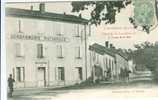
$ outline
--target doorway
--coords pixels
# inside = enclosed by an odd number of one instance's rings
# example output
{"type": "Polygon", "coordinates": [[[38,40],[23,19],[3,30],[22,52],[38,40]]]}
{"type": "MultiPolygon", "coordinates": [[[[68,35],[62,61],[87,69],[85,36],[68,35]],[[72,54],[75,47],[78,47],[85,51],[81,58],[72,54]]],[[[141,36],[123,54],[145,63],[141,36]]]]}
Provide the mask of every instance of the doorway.
{"type": "Polygon", "coordinates": [[[46,68],[44,67],[38,67],[38,72],[37,76],[38,80],[37,78],[38,82],[38,86],[41,87],[45,87],[46,85],[46,68]]]}

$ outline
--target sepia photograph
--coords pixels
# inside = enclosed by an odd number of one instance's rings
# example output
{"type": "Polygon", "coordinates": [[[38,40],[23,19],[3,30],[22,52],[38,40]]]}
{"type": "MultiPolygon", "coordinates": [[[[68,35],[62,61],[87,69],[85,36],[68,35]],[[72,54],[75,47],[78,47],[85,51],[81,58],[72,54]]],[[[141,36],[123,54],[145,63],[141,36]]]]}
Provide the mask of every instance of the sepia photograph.
{"type": "Polygon", "coordinates": [[[158,0],[106,0],[102,1],[58,1],[36,2],[6,2],[4,7],[5,11],[4,20],[5,25],[4,39],[6,60],[5,58],[5,66],[1,66],[6,68],[6,88],[7,100],[63,100],[68,99],[81,100],[85,100],[89,99],[94,100],[105,100],[106,96],[115,97],[132,97],[136,96],[151,97],[158,97],[158,20],[158,0]]]}

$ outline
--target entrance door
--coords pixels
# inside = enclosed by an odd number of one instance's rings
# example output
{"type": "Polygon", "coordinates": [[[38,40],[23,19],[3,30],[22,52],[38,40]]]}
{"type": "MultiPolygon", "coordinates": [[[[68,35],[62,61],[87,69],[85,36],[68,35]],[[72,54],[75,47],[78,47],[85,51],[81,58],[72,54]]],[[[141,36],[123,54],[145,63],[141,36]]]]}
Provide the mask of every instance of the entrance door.
{"type": "Polygon", "coordinates": [[[44,67],[38,67],[38,75],[37,73],[38,81],[38,85],[39,87],[43,87],[46,86],[46,68],[44,67]]]}

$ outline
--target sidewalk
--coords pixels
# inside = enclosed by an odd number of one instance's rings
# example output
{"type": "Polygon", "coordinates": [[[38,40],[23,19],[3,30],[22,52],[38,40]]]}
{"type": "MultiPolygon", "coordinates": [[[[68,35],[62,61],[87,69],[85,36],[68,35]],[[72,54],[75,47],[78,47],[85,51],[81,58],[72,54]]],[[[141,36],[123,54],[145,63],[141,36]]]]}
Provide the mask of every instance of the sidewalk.
{"type": "Polygon", "coordinates": [[[13,89],[17,91],[20,90],[38,90],[36,89],[41,90],[52,88],[56,89],[54,88],[62,88],[66,86],[47,86],[45,87],[29,87],[17,88],[13,89]]]}

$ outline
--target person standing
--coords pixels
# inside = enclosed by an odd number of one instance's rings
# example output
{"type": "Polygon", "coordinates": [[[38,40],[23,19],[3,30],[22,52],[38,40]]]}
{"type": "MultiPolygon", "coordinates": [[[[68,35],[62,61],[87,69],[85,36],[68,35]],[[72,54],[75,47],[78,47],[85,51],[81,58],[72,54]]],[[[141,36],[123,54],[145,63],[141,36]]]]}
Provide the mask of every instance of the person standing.
{"type": "Polygon", "coordinates": [[[13,91],[14,86],[13,88],[15,80],[12,78],[12,74],[10,74],[8,80],[9,93],[9,97],[12,97],[12,94],[14,90],[13,91]]]}

